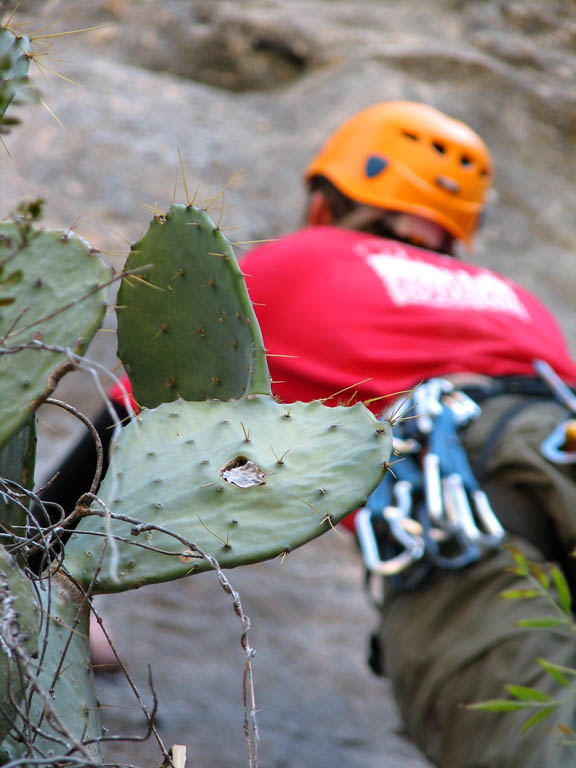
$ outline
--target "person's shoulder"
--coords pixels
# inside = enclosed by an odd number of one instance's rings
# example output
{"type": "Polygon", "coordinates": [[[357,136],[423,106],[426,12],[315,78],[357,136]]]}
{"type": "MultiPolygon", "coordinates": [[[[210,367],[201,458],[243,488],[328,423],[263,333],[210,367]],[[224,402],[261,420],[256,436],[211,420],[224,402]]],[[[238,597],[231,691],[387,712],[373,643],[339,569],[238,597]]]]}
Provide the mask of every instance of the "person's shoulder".
{"type": "Polygon", "coordinates": [[[356,243],[361,240],[364,236],[352,231],[334,227],[316,226],[298,230],[257,246],[248,252],[240,261],[244,264],[280,263],[285,260],[296,262],[309,262],[318,259],[340,257],[352,251],[356,243]]]}
{"type": "Polygon", "coordinates": [[[331,226],[314,226],[300,229],[264,243],[252,249],[249,253],[271,253],[302,246],[315,247],[326,247],[326,245],[353,242],[367,236],[354,231],[331,226]]]}

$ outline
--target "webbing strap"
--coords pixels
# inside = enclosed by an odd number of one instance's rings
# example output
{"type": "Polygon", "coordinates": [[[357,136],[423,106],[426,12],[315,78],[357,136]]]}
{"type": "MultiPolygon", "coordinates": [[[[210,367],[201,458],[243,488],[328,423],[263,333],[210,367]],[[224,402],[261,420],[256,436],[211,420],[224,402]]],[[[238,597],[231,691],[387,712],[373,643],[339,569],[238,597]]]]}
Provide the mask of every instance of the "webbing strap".
{"type": "Polygon", "coordinates": [[[503,415],[496,423],[485,441],[481,450],[474,463],[473,472],[475,476],[480,482],[485,478],[487,464],[489,459],[504,433],[512,421],[527,408],[532,406],[537,402],[544,402],[551,397],[530,397],[507,410],[503,415]]]}

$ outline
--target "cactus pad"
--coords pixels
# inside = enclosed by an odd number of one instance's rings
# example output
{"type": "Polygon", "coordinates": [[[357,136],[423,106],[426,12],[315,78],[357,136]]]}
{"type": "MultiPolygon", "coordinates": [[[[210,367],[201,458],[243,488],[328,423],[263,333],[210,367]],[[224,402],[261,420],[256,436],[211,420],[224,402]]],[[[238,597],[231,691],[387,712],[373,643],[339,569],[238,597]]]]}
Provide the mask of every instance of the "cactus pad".
{"type": "MultiPolygon", "coordinates": [[[[36,650],[40,617],[31,583],[3,547],[0,547],[0,637],[20,644],[26,653],[31,653],[36,650]]],[[[0,642],[0,691],[2,691],[2,702],[0,708],[0,741],[5,737],[11,726],[11,721],[16,712],[16,706],[20,704],[24,696],[21,672],[16,656],[4,642],[0,642]]]]}
{"type": "MultiPolygon", "coordinates": [[[[322,534],[362,503],[381,479],[391,448],[390,424],[377,421],[363,405],[330,408],[318,402],[283,405],[268,396],[251,395],[232,402],[173,402],[145,412],[123,430],[117,442],[115,456],[99,494],[113,512],[163,526],[186,538],[216,558],[224,568],[266,560],[289,551],[322,534]]],[[[131,536],[132,524],[113,519],[111,533],[129,540],[116,542],[118,559],[108,545],[103,567],[96,583],[96,591],[118,591],[176,578],[211,568],[206,561],[186,553],[186,547],[164,533],[152,532],[131,536]],[[166,554],[151,551],[147,546],[160,547],[166,554]],[[118,562],[116,577],[111,562],[118,562]]],[[[65,567],[84,584],[91,580],[102,549],[105,526],[101,517],[85,518],[66,546],[65,567]]]]}
{"type": "MultiPolygon", "coordinates": [[[[18,431],[0,451],[0,479],[14,481],[28,490],[33,487],[37,437],[36,432],[36,419],[33,415],[27,424],[18,431]]],[[[0,497],[0,523],[6,528],[11,529],[15,526],[21,527],[13,531],[18,535],[23,535],[24,527],[27,523],[27,512],[12,498],[10,493],[3,493],[0,497]]],[[[11,489],[0,485],[0,489],[4,491],[11,489]]],[[[19,499],[21,503],[26,500],[19,499]]]]}
{"type": "Polygon", "coordinates": [[[6,27],[0,26],[0,123],[5,112],[12,100],[16,97],[21,100],[37,100],[36,91],[29,83],[27,75],[31,56],[30,51],[30,39],[24,35],[18,35],[6,27]]]}
{"type": "Polygon", "coordinates": [[[141,406],[152,407],[181,398],[195,400],[238,398],[249,392],[270,394],[270,384],[262,338],[244,281],[230,244],[205,211],[191,206],[173,205],[165,216],[155,216],[144,238],[133,247],[126,263],[126,270],[150,266],[144,272],[124,279],[118,295],[118,353],[130,377],[135,398],[141,406]]]}
{"type": "MultiPolygon", "coordinates": [[[[41,732],[35,735],[27,757],[53,757],[56,765],[58,755],[77,754],[74,742],[87,742],[102,736],[102,731],[90,662],[89,637],[89,617],[88,604],[79,590],[60,574],[54,574],[50,590],[46,581],[39,593],[45,618],[38,639],[38,658],[42,659],[40,672],[37,678],[38,689],[33,692],[30,686],[25,718],[33,728],[37,726],[41,732]]],[[[23,747],[9,734],[0,747],[0,760],[23,755],[23,747]]],[[[85,750],[92,760],[97,761],[99,756],[98,743],[85,745],[85,750]]]]}
{"type": "Polygon", "coordinates": [[[34,228],[28,219],[23,218],[11,223],[0,224],[0,383],[2,394],[0,405],[0,448],[25,424],[38,404],[38,399],[47,389],[49,376],[67,360],[65,354],[39,349],[27,349],[11,353],[21,345],[40,342],[69,349],[77,353],[82,353],[100,325],[106,306],[104,289],[100,287],[112,273],[82,239],[70,233],[44,231],[34,228]]]}

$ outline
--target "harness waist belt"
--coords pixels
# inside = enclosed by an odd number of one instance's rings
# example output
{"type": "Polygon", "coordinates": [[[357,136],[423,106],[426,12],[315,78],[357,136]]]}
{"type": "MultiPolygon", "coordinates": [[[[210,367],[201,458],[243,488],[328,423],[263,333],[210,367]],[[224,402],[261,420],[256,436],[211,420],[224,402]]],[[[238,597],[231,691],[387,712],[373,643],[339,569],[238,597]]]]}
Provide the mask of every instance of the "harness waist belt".
{"type": "MultiPolygon", "coordinates": [[[[548,384],[541,379],[536,377],[514,376],[500,377],[492,378],[489,384],[485,385],[477,384],[463,385],[459,385],[458,388],[475,401],[479,403],[491,397],[502,395],[520,395],[537,397],[542,398],[557,399],[548,384]]],[[[574,388],[570,387],[574,393],[574,388]]]]}

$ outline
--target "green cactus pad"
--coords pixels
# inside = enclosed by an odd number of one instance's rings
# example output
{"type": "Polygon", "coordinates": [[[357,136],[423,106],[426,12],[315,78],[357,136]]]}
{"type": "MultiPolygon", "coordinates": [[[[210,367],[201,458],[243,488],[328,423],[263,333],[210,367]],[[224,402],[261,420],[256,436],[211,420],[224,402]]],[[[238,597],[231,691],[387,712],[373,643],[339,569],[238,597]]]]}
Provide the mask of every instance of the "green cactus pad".
{"type": "Polygon", "coordinates": [[[18,35],[6,27],[0,26],[0,119],[15,96],[22,100],[37,100],[36,92],[29,83],[27,76],[30,58],[30,39],[24,35],[18,35]]]}
{"type": "Polygon", "coordinates": [[[99,287],[111,277],[111,271],[81,238],[69,233],[43,231],[33,227],[29,220],[24,219],[11,223],[0,224],[0,392],[0,448],[26,423],[38,404],[38,398],[46,391],[50,375],[67,361],[65,354],[42,350],[26,350],[10,353],[12,349],[34,341],[70,349],[77,353],[82,353],[100,325],[106,306],[106,290],[99,287]]]}
{"type": "MultiPolygon", "coordinates": [[[[36,419],[33,415],[27,424],[14,435],[0,451],[0,479],[13,481],[28,489],[33,487],[37,437],[36,432],[36,419]]],[[[12,529],[14,525],[20,527],[13,531],[18,535],[23,535],[24,527],[27,523],[27,513],[7,494],[3,494],[0,498],[0,523],[6,528],[12,529]]]]}
{"type": "Polygon", "coordinates": [[[244,281],[230,244],[205,211],[192,206],[174,205],[165,216],[156,216],[142,240],[134,245],[125,266],[126,270],[152,265],[138,276],[124,279],[118,295],[118,354],[129,374],[136,400],[141,406],[152,407],[181,398],[195,401],[216,398],[223,400],[240,397],[249,392],[270,394],[270,383],[262,338],[244,281]]]}
{"type": "MultiPolygon", "coordinates": [[[[31,692],[27,714],[32,725],[38,726],[43,733],[35,736],[32,750],[26,757],[54,757],[54,764],[58,755],[68,754],[74,743],[61,733],[60,725],[78,742],[86,742],[102,736],[102,730],[90,662],[88,605],[79,590],[60,574],[52,576],[51,589],[45,581],[43,590],[39,590],[43,615],[49,619],[43,623],[38,639],[38,658],[42,659],[41,670],[37,680],[40,691],[31,692]],[[60,723],[51,718],[50,708],[54,711],[60,723]],[[64,740],[64,744],[48,738],[51,736],[64,740]]],[[[10,733],[0,746],[0,760],[23,755],[22,745],[14,741],[14,733],[10,733]]],[[[98,743],[87,745],[86,749],[91,760],[97,761],[99,757],[98,743]]]]}
{"type": "MultiPolygon", "coordinates": [[[[23,648],[28,654],[36,650],[40,616],[31,583],[3,547],[0,547],[0,626],[3,632],[9,633],[11,640],[21,639],[23,648]]],[[[18,664],[3,642],[0,645],[0,689],[2,693],[0,711],[0,742],[10,730],[12,720],[16,712],[16,706],[22,702],[25,694],[18,664]]]]}
{"type": "MultiPolygon", "coordinates": [[[[175,402],[144,412],[123,430],[116,445],[115,463],[108,472],[99,494],[113,512],[169,528],[217,558],[224,568],[266,560],[287,552],[325,532],[363,502],[382,477],[391,448],[391,425],[377,421],[363,405],[331,408],[316,402],[281,405],[269,396],[251,395],[233,402],[175,402]]],[[[132,536],[130,523],[112,520],[111,531],[129,542],[116,541],[117,553],[108,545],[101,573],[96,583],[96,591],[113,592],[177,578],[210,568],[205,560],[187,556],[185,546],[165,534],[153,532],[132,536]],[[159,554],[144,548],[151,545],[171,554],[159,554]]],[[[105,526],[101,517],[85,518],[66,546],[65,567],[84,584],[90,581],[101,553],[105,526]]]]}

